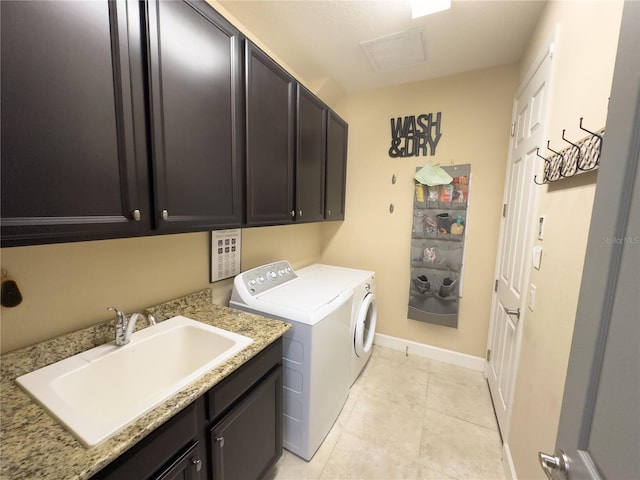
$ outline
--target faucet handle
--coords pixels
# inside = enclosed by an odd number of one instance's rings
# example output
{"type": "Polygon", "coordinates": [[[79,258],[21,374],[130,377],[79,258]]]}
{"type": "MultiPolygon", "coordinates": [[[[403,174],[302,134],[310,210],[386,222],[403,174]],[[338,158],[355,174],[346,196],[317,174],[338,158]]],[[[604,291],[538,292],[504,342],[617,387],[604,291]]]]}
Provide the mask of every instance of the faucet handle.
{"type": "Polygon", "coordinates": [[[122,325],[126,324],[127,320],[127,318],[126,314],[117,308],[115,307],[108,307],[107,310],[115,311],[117,319],[117,324],[122,324],[122,325]]]}
{"type": "Polygon", "coordinates": [[[157,324],[156,318],[155,317],[150,311],[146,309],[144,310],[143,311],[143,315],[146,317],[148,326],[152,326],[157,324]]]}

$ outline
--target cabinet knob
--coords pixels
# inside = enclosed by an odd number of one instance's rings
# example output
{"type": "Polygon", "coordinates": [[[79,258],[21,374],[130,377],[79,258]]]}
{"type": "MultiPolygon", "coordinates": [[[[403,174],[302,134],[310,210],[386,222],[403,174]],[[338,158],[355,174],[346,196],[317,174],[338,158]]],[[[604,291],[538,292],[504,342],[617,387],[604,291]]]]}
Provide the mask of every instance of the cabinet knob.
{"type": "Polygon", "coordinates": [[[298,214],[301,218],[303,216],[303,212],[304,211],[300,210],[299,209],[298,214]]]}
{"type": "Polygon", "coordinates": [[[141,219],[141,213],[139,209],[136,209],[131,212],[131,218],[136,221],[140,221],[141,219]]]}
{"type": "Polygon", "coordinates": [[[216,443],[219,444],[219,447],[222,448],[224,447],[224,437],[217,437],[215,440],[216,443]]]}
{"type": "Polygon", "coordinates": [[[166,221],[167,219],[168,221],[169,213],[168,215],[168,210],[164,209],[161,212],[161,218],[166,221]]]}
{"type": "Polygon", "coordinates": [[[327,216],[331,216],[332,212],[331,214],[331,210],[328,210],[327,212],[327,216]]]}
{"type": "Polygon", "coordinates": [[[200,472],[202,467],[202,463],[200,459],[192,459],[191,462],[193,466],[195,466],[197,472],[200,472]]]}
{"type": "Polygon", "coordinates": [[[290,215],[292,218],[295,217],[295,212],[296,211],[292,210],[290,211],[290,215]]]}

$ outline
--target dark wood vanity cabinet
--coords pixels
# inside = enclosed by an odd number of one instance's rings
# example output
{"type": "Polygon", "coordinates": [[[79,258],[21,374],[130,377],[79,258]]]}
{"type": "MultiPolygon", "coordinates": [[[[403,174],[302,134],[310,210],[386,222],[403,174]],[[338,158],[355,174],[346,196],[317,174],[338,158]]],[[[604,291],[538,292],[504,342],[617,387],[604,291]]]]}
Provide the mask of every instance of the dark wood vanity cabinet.
{"type": "Polygon", "coordinates": [[[348,124],[330,109],[327,115],[326,161],[325,207],[324,211],[326,220],[344,220],[345,212],[345,199],[347,155],[348,129],[348,124]]]}
{"type": "Polygon", "coordinates": [[[229,480],[262,478],[275,464],[282,454],[282,339],[278,339],[194,402],[92,477],[92,480],[229,480]]]}
{"type": "Polygon", "coordinates": [[[78,1],[1,1],[1,210],[2,246],[138,235],[149,231],[151,225],[147,173],[142,62],[141,57],[139,8],[136,2],[78,1]]]}
{"type": "Polygon", "coordinates": [[[161,231],[188,231],[241,226],[243,219],[243,145],[242,72],[241,68],[242,42],[241,33],[203,2],[150,0],[146,4],[150,108],[150,123],[156,228],[161,231]]]}
{"type": "Polygon", "coordinates": [[[185,478],[202,479],[207,478],[201,475],[206,456],[200,437],[201,424],[204,408],[204,402],[200,399],[179,413],[92,477],[92,480],[154,480],[174,478],[185,478]],[[183,477],[178,476],[179,470],[183,472],[183,477]]]}
{"type": "Polygon", "coordinates": [[[246,146],[247,222],[249,226],[283,224],[291,223],[294,219],[294,178],[295,136],[294,123],[295,79],[261,50],[246,40],[245,56],[246,146]]]}
{"type": "Polygon", "coordinates": [[[282,451],[282,339],[281,338],[207,393],[207,433],[211,478],[216,480],[255,479],[262,478],[280,458],[282,451]]]}

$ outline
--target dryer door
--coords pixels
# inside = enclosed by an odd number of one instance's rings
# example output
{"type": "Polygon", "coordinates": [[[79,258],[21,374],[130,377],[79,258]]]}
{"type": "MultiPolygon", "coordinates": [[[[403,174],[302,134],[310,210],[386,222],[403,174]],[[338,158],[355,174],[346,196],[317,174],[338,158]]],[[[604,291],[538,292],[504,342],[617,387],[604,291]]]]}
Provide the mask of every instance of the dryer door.
{"type": "Polygon", "coordinates": [[[374,336],[377,317],[377,308],[374,293],[369,293],[364,298],[359,310],[355,327],[355,339],[354,344],[356,356],[360,357],[369,352],[373,343],[374,336]]]}

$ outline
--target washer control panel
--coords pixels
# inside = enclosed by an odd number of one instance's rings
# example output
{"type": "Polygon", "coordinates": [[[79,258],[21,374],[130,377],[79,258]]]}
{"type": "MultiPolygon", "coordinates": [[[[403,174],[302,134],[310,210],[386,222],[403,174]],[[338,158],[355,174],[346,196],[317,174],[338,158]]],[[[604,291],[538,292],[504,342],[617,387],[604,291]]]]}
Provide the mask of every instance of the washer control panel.
{"type": "Polygon", "coordinates": [[[251,294],[255,296],[282,284],[293,280],[298,277],[287,261],[280,261],[261,266],[247,271],[236,277],[236,283],[238,278],[243,288],[251,294]]]}

